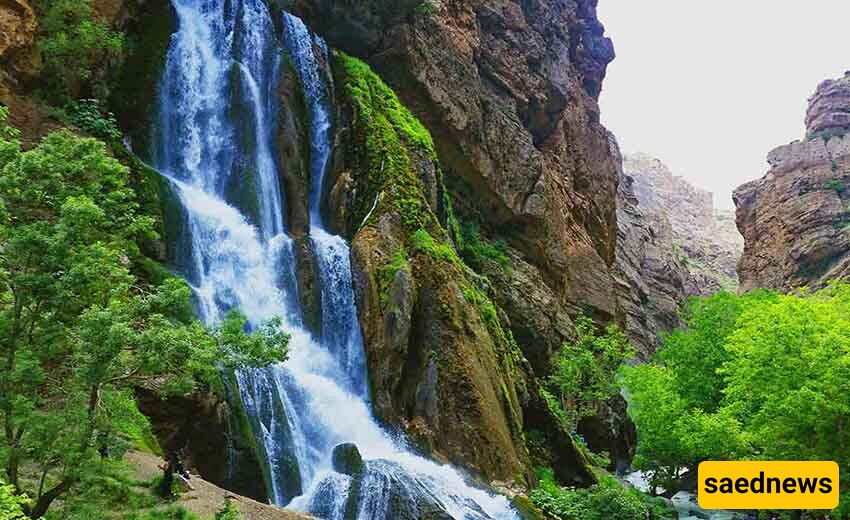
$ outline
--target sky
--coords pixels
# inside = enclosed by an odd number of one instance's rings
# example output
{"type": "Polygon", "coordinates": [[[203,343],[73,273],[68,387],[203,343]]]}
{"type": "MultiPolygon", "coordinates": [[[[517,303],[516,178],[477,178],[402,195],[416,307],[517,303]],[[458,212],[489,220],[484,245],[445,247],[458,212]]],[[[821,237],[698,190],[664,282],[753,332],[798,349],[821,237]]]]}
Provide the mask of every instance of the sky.
{"type": "Polygon", "coordinates": [[[771,149],[803,137],[806,102],[823,79],[841,77],[850,67],[850,1],[844,0],[599,0],[598,14],[614,44],[618,56],[609,67],[600,100],[603,122],[617,137],[623,152],[646,152],[664,161],[675,174],[715,193],[715,207],[732,208],[731,192],[740,184],[763,176],[767,170],[766,156],[771,149]]]}

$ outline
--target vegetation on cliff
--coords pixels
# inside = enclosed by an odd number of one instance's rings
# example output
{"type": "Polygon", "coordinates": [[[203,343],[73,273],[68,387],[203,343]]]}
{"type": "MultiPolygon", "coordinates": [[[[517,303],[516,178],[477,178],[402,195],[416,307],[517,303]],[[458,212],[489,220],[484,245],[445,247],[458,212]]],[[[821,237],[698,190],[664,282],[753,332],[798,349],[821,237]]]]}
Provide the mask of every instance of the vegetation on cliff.
{"type": "Polygon", "coordinates": [[[686,315],[687,328],[669,335],[653,363],[625,370],[625,382],[630,398],[629,412],[638,429],[638,445],[635,466],[648,472],[652,485],[676,490],[682,470],[694,471],[703,460],[835,460],[846,474],[849,435],[844,425],[850,418],[846,387],[850,372],[850,284],[836,284],[817,292],[782,295],[762,290],[739,296],[724,293],[691,302],[686,315]]]}
{"type": "Polygon", "coordinates": [[[39,45],[44,64],[43,77],[45,97],[56,105],[74,99],[83,92],[100,97],[107,93],[106,78],[100,76],[108,65],[120,63],[124,49],[124,34],[111,29],[108,24],[95,18],[90,0],[57,0],[43,3],[39,26],[41,34],[39,45]]]}
{"type": "Polygon", "coordinates": [[[8,485],[32,499],[22,505],[29,518],[42,517],[55,501],[81,485],[106,473],[115,461],[103,453],[116,454],[144,440],[145,425],[132,396],[132,387],[142,385],[163,395],[189,392],[198,385],[219,386],[218,368],[265,366],[285,358],[288,338],[274,321],[255,333],[245,334],[245,318],[232,313],[217,330],[207,330],[195,319],[188,285],[171,276],[156,284],[136,276],[144,260],[137,243],[156,237],[152,219],[140,213],[137,195],[129,185],[130,170],[108,154],[105,144],[95,139],[79,137],[65,130],[51,134],[32,150],[22,151],[11,129],[4,126],[0,143],[0,282],[0,338],[3,361],[0,371],[0,420],[5,428],[0,444],[0,458],[8,485]]]}

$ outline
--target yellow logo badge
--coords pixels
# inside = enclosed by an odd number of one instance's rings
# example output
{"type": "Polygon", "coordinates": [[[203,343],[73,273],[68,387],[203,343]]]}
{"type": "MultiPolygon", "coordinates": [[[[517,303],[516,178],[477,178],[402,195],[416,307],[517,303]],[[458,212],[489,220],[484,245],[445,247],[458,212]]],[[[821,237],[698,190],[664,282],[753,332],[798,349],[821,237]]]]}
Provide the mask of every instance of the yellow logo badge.
{"type": "Polygon", "coordinates": [[[812,462],[760,462],[756,461],[734,462],[707,461],[700,464],[698,470],[698,501],[701,508],[708,509],[833,509],[839,505],[839,468],[837,463],[824,461],[812,462]]]}

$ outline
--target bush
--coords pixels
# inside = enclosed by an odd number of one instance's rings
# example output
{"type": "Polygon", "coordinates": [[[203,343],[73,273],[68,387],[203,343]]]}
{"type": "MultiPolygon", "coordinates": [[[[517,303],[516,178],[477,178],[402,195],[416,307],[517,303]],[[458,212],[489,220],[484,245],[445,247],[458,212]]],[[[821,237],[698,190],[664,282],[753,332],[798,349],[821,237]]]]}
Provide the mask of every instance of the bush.
{"type": "Polygon", "coordinates": [[[105,23],[95,20],[90,0],[56,0],[49,3],[40,21],[41,37],[39,45],[44,61],[44,76],[48,90],[47,95],[53,101],[66,101],[73,98],[87,86],[92,93],[103,89],[96,72],[111,64],[120,62],[123,53],[124,39],[121,33],[112,31],[105,23]]]}
{"type": "Polygon", "coordinates": [[[675,518],[674,513],[661,503],[648,497],[632,487],[627,488],[614,478],[607,475],[601,476],[598,484],[586,489],[578,489],[562,488],[555,482],[552,469],[538,469],[539,486],[531,494],[532,502],[553,520],[622,520],[675,518]]]}
{"type": "MultiPolygon", "coordinates": [[[[634,355],[634,350],[626,337],[616,325],[610,325],[600,334],[590,317],[580,316],[576,323],[578,338],[575,343],[564,343],[555,358],[553,372],[548,381],[548,385],[555,390],[569,427],[574,429],[580,418],[594,414],[600,404],[614,396],[617,392],[616,375],[623,362],[634,355]]],[[[545,396],[551,407],[551,397],[545,396]]]]}
{"type": "Polygon", "coordinates": [[[488,261],[492,261],[496,263],[503,269],[508,269],[510,266],[510,260],[507,255],[507,247],[504,241],[500,240],[492,243],[485,240],[481,237],[479,225],[475,222],[463,222],[460,226],[461,239],[459,242],[459,251],[466,264],[476,270],[480,270],[484,262],[488,261]]]}
{"type": "Polygon", "coordinates": [[[226,499],[225,503],[219,511],[215,514],[215,520],[241,520],[242,516],[238,507],[231,499],[226,499]]]}
{"type": "Polygon", "coordinates": [[[100,104],[97,100],[91,99],[85,99],[79,101],[70,103],[67,110],[70,117],[70,123],[93,136],[108,141],[121,140],[122,134],[118,127],[118,123],[112,113],[102,111],[100,104]]]}
{"type": "Polygon", "coordinates": [[[25,517],[22,511],[22,507],[27,503],[27,498],[15,493],[13,486],[7,486],[0,479],[0,519],[7,520],[23,520],[25,517]]]}

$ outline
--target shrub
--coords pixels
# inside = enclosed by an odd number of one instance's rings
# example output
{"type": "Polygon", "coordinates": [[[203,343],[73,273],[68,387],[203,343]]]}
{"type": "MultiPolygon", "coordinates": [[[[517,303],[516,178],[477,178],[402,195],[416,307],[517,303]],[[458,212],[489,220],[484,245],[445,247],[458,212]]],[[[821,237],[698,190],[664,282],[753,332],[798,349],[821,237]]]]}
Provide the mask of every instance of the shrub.
{"type": "Polygon", "coordinates": [[[461,239],[459,242],[459,251],[465,263],[474,269],[480,270],[484,262],[488,261],[492,261],[496,263],[503,269],[508,269],[510,266],[510,261],[507,255],[507,247],[504,241],[500,240],[491,243],[481,237],[479,225],[475,222],[463,222],[460,226],[461,239]]]}
{"type": "Polygon", "coordinates": [[[599,404],[611,398],[617,392],[616,377],[618,370],[625,361],[634,355],[634,350],[626,337],[616,325],[610,325],[600,334],[594,322],[588,316],[580,316],[576,323],[578,338],[575,343],[564,343],[555,358],[553,372],[548,381],[548,385],[555,389],[569,427],[574,429],[579,419],[595,413],[599,404]]]}
{"type": "Polygon", "coordinates": [[[113,141],[121,138],[122,134],[118,127],[118,123],[112,113],[102,111],[100,103],[96,100],[92,99],[84,99],[69,104],[67,111],[70,117],[70,121],[73,125],[95,137],[108,141],[113,141]]]}
{"type": "Polygon", "coordinates": [[[22,510],[22,506],[28,502],[26,497],[15,493],[13,486],[4,485],[3,481],[0,480],[0,518],[7,520],[23,520],[25,517],[22,510]]]}
{"type": "Polygon", "coordinates": [[[626,487],[614,478],[607,475],[601,476],[598,484],[586,489],[561,488],[555,481],[553,471],[548,468],[538,469],[539,486],[531,494],[532,502],[553,520],[625,520],[675,518],[674,514],[658,502],[651,499],[635,489],[626,487]]]}
{"type": "Polygon", "coordinates": [[[49,3],[43,16],[40,21],[41,37],[39,45],[44,61],[44,76],[47,83],[48,97],[54,101],[73,99],[86,85],[94,92],[103,85],[93,85],[98,81],[96,70],[120,61],[123,54],[124,39],[121,33],[112,31],[105,23],[95,20],[90,0],[56,0],[49,3]]]}
{"type": "Polygon", "coordinates": [[[232,500],[228,498],[223,506],[218,511],[215,516],[215,520],[241,520],[242,516],[238,507],[232,500]]]}

